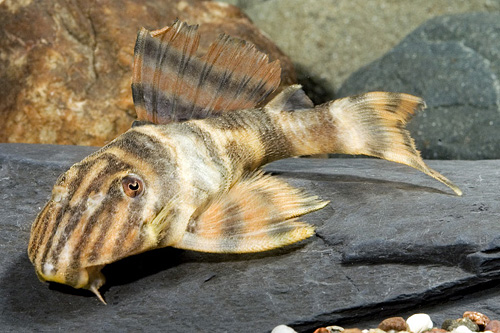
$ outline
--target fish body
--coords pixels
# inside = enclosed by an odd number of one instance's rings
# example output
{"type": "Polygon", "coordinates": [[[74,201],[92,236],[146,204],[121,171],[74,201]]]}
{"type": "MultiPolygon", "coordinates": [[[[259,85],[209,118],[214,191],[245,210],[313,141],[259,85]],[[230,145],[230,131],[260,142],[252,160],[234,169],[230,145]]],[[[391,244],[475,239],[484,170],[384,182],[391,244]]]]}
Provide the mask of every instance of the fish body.
{"type": "Polygon", "coordinates": [[[409,165],[439,180],[459,194],[460,190],[443,176],[426,166],[404,126],[414,112],[424,107],[423,99],[400,93],[376,92],[345,98],[314,106],[297,84],[286,88],[263,107],[256,106],[279,85],[279,63],[269,63],[267,57],[248,44],[222,35],[202,58],[195,55],[199,38],[196,27],[177,22],[172,26],[152,32],[142,29],[136,45],[133,92],[139,123],[104,147],[73,166],[57,180],[50,199],[32,225],[28,254],[40,279],[91,290],[102,300],[98,290],[106,282],[101,270],[105,265],[137,253],[168,246],[198,251],[221,253],[239,253],[265,251],[302,240],[314,234],[314,226],[296,220],[300,216],[322,208],[328,203],[291,186],[278,178],[264,173],[260,168],[269,162],[293,156],[330,153],[365,154],[409,165]]]}

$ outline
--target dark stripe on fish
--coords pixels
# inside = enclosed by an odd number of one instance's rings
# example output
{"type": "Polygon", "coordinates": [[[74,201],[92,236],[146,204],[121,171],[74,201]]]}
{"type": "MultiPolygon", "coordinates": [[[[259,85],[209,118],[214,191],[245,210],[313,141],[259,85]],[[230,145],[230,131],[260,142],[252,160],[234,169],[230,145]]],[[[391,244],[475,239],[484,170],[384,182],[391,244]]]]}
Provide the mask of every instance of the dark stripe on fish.
{"type": "MultiPolygon", "coordinates": [[[[154,168],[158,166],[158,162],[163,162],[164,166],[170,165],[174,165],[175,162],[169,149],[165,147],[163,143],[162,143],[152,136],[136,131],[130,131],[125,133],[116,140],[113,145],[118,147],[128,153],[132,154],[137,157],[137,160],[150,163],[154,168]]],[[[158,170],[159,174],[163,170],[158,170]]]]}
{"type": "MultiPolygon", "coordinates": [[[[108,153],[104,153],[98,158],[94,160],[94,165],[100,160],[106,160],[108,163],[107,167],[100,171],[92,181],[81,197],[81,200],[74,206],[69,206],[64,215],[71,215],[71,218],[67,222],[64,228],[64,230],[55,247],[53,246],[52,241],[50,243],[54,249],[51,256],[54,265],[56,264],[67,240],[65,236],[67,235],[71,235],[80,223],[82,215],[85,211],[89,195],[93,192],[98,192],[102,185],[103,178],[107,178],[111,173],[111,175],[123,170],[132,168],[131,166],[121,161],[114,155],[108,153]]],[[[43,260],[43,263],[46,258],[46,254],[43,260]]],[[[82,181],[83,177],[79,180],[82,181]]],[[[61,221],[59,217],[58,221],[61,221]]]]}
{"type": "MultiPolygon", "coordinates": [[[[218,151],[217,146],[213,140],[212,135],[208,132],[202,129],[194,123],[186,123],[181,126],[185,131],[196,137],[198,141],[204,143],[204,146],[207,150],[210,161],[217,165],[217,169],[221,172],[221,174],[227,175],[228,171],[227,167],[224,162],[221,158],[221,152],[218,151]]],[[[198,154],[199,149],[194,151],[198,154]]]]}
{"type": "MultiPolygon", "coordinates": [[[[85,228],[80,239],[76,241],[72,241],[79,245],[73,248],[72,258],[71,262],[82,264],[80,258],[87,245],[91,241],[90,236],[94,228],[99,226],[96,225],[97,222],[104,223],[109,227],[113,221],[107,221],[105,222],[100,218],[103,212],[108,212],[115,208],[116,202],[122,198],[119,195],[121,183],[120,179],[115,179],[110,185],[105,194],[105,198],[100,205],[86,221],[85,224],[85,228]]],[[[104,229],[105,231],[100,233],[100,238],[103,239],[106,229],[104,229]]],[[[102,225],[101,226],[101,230],[103,230],[102,225]]]]}
{"type": "Polygon", "coordinates": [[[138,200],[132,202],[128,211],[128,215],[126,219],[124,219],[125,223],[120,229],[120,233],[117,237],[114,245],[112,257],[115,258],[120,258],[125,252],[128,256],[131,252],[132,253],[142,245],[144,237],[143,233],[141,233],[142,217],[143,212],[145,205],[143,201],[146,198],[142,197],[138,200]],[[123,243],[129,234],[135,230],[139,235],[135,237],[135,241],[131,244],[125,244],[123,243]]]}
{"type": "Polygon", "coordinates": [[[29,257],[34,261],[37,255],[41,244],[40,239],[39,241],[40,236],[45,236],[47,227],[51,218],[54,213],[53,206],[53,204],[50,200],[45,206],[40,215],[41,218],[38,218],[36,223],[33,227],[31,232],[34,236],[30,244],[29,251],[29,257]]]}

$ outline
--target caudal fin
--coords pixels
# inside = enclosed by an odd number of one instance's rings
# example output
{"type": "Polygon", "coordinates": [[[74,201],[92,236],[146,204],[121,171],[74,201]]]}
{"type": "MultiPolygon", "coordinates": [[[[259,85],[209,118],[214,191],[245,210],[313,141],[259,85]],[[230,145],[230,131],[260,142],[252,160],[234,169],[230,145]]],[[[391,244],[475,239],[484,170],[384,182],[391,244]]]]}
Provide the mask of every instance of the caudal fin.
{"type": "Polygon", "coordinates": [[[462,191],[448,179],[425,164],[420,155],[410,134],[405,128],[406,123],[416,111],[425,108],[425,102],[420,98],[408,94],[383,92],[372,92],[340,99],[326,104],[320,107],[327,107],[335,123],[337,131],[337,153],[369,155],[404,164],[412,167],[434,178],[449,187],[458,195],[462,195],[462,191]]]}

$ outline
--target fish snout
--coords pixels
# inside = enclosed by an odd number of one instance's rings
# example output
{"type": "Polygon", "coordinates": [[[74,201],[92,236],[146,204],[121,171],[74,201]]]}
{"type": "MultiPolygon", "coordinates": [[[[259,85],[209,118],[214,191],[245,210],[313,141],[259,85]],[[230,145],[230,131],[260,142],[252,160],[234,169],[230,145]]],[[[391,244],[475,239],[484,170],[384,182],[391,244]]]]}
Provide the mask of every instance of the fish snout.
{"type": "Polygon", "coordinates": [[[98,290],[105,282],[105,278],[101,271],[104,265],[93,266],[76,270],[57,270],[54,266],[49,263],[45,263],[39,267],[35,267],[35,270],[38,277],[42,282],[54,282],[67,285],[77,289],[86,289],[91,291],[104,303],[105,303],[98,290]]]}

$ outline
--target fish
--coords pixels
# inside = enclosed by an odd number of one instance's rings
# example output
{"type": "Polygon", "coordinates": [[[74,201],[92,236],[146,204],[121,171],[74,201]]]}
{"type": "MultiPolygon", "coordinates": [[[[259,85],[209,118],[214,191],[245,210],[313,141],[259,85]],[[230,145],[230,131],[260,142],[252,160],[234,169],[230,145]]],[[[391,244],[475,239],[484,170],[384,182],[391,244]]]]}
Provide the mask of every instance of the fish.
{"type": "Polygon", "coordinates": [[[49,200],[33,222],[28,247],[28,255],[40,280],[59,283],[90,290],[105,304],[99,290],[106,280],[101,270],[106,265],[136,254],[163,247],[214,253],[247,253],[271,250],[307,239],[315,233],[314,225],[299,220],[301,216],[325,207],[329,202],[292,186],[277,176],[266,173],[261,168],[270,162],[290,157],[319,154],[362,154],[408,165],[436,179],[461,196],[461,190],[444,176],[426,165],[405,126],[413,114],[426,106],[422,99],[405,93],[371,92],[314,105],[299,85],[288,86],[271,98],[280,85],[281,68],[278,60],[273,61],[249,42],[223,34],[201,55],[197,53],[200,40],[198,26],[177,20],[171,25],[152,31],[142,28],[138,33],[134,53],[132,92],[137,118],[129,130],[70,168],[57,179],[49,200]]]}

